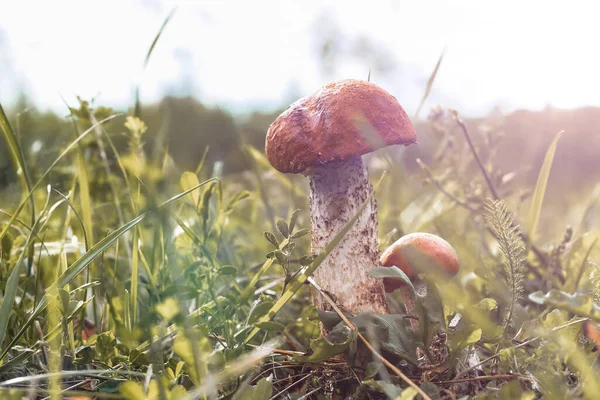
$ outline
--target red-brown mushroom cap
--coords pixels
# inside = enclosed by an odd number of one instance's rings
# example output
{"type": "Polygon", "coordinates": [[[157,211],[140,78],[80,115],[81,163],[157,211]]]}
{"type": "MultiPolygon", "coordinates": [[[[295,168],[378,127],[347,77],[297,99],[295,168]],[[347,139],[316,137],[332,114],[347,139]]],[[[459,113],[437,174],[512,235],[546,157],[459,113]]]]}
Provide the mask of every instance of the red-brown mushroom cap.
{"type": "MultiPolygon", "coordinates": [[[[442,271],[452,276],[456,275],[459,271],[460,263],[458,256],[454,248],[445,240],[435,235],[427,233],[412,233],[400,238],[386,249],[382,254],[380,258],[381,265],[388,267],[395,266],[402,270],[411,280],[417,277],[417,273],[414,267],[410,265],[407,249],[415,250],[440,267],[442,271]]],[[[389,278],[384,278],[384,284],[385,290],[389,293],[404,286],[404,280],[389,278]]]]}
{"type": "Polygon", "coordinates": [[[294,103],[275,120],[269,128],[266,139],[265,150],[267,157],[274,168],[285,173],[303,173],[311,167],[334,161],[340,161],[363,155],[383,147],[398,144],[408,145],[416,142],[415,130],[407,114],[395,98],[383,89],[372,83],[359,80],[343,80],[330,83],[312,95],[301,99],[294,103]]]}

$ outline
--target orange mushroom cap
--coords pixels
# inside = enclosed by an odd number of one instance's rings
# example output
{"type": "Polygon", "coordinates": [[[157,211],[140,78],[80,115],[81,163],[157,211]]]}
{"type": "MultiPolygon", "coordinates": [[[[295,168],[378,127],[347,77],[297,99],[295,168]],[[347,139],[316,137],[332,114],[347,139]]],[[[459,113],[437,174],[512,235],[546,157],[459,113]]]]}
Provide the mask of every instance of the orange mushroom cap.
{"type": "Polygon", "coordinates": [[[305,173],[312,167],[360,156],[384,147],[399,144],[408,145],[416,142],[415,130],[408,116],[395,97],[380,87],[370,82],[359,80],[348,79],[329,83],[313,94],[296,101],[270,125],[266,138],[265,153],[272,166],[279,171],[285,173],[305,173]]]}
{"type": "MultiPolygon", "coordinates": [[[[382,254],[380,258],[380,262],[382,266],[390,267],[395,266],[402,270],[411,280],[417,277],[418,272],[410,262],[407,252],[409,248],[413,251],[418,251],[420,255],[425,257],[439,267],[446,273],[452,276],[456,275],[459,270],[460,262],[457,254],[454,248],[445,240],[435,235],[427,233],[411,233],[400,238],[386,249],[382,254]]],[[[388,278],[384,278],[384,283],[385,291],[390,293],[406,284],[400,279],[388,278]]]]}

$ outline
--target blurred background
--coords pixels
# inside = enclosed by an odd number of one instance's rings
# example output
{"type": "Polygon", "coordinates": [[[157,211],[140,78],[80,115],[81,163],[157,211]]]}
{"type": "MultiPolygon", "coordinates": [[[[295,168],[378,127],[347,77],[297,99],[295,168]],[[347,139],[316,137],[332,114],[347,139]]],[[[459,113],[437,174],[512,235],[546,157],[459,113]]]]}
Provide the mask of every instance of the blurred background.
{"type": "MultiPolygon", "coordinates": [[[[383,0],[374,2],[342,1],[214,1],[108,0],[101,2],[70,0],[47,2],[25,0],[3,4],[0,19],[0,99],[35,165],[47,166],[73,137],[68,107],[80,108],[79,99],[118,111],[133,110],[138,87],[142,106],[141,117],[149,127],[145,147],[151,150],[157,137],[164,138],[175,169],[194,170],[208,145],[208,166],[223,160],[224,174],[238,173],[250,167],[240,151],[240,144],[250,144],[262,150],[267,127],[292,101],[311,93],[332,79],[369,79],[391,92],[414,118],[420,143],[405,150],[404,163],[408,171],[416,170],[416,158],[428,159],[428,144],[437,137],[425,133],[432,128],[427,118],[434,105],[458,110],[478,144],[488,132],[501,139],[493,162],[504,171],[518,170],[526,187],[533,187],[547,146],[559,130],[566,130],[557,152],[549,186],[549,202],[593,192],[600,171],[597,150],[600,143],[600,59],[596,50],[600,29],[597,19],[600,7],[595,1],[537,1],[421,1],[383,0]],[[415,115],[431,74],[443,52],[444,58],[420,115],[415,115]],[[158,31],[173,11],[146,65],[145,58],[158,31]]],[[[7,187],[16,179],[4,143],[0,142],[0,187],[7,187]]],[[[112,124],[122,130],[124,117],[112,124]]],[[[449,132],[459,134],[455,125],[449,132]]]]}

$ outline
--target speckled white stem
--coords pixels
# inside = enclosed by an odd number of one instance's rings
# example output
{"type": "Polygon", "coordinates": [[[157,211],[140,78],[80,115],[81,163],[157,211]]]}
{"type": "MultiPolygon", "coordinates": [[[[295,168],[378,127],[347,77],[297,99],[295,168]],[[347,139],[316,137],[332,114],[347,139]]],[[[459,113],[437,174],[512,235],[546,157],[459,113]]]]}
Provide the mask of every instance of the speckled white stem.
{"type": "MultiPolygon", "coordinates": [[[[388,312],[382,280],[373,279],[367,272],[378,265],[379,255],[377,233],[377,210],[375,198],[373,196],[354,225],[344,238],[315,271],[314,278],[321,288],[331,295],[339,307],[353,314],[368,310],[382,314],[388,312]]],[[[313,169],[310,174],[310,205],[312,228],[312,251],[319,254],[353,216],[374,190],[368,179],[367,173],[360,156],[346,161],[333,162],[313,169]]],[[[317,294],[316,305],[322,309],[329,309],[326,301],[317,294]]]]}

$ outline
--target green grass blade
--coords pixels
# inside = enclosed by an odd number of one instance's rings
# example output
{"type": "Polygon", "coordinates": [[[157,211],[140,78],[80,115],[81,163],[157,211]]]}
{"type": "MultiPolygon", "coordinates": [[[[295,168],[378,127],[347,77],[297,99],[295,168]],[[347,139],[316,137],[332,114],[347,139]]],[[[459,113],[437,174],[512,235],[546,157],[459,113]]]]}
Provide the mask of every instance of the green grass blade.
{"type": "MultiPolygon", "coordinates": [[[[6,286],[2,302],[0,306],[0,347],[4,340],[12,312],[13,305],[18,291],[20,274],[25,264],[23,260],[26,252],[22,252],[10,274],[6,282],[6,286]]],[[[37,219],[30,233],[24,246],[25,248],[31,242],[44,223],[49,220],[51,213],[65,200],[61,200],[48,210],[45,216],[37,219]]],[[[45,210],[47,208],[48,202],[47,201],[45,210]]]]}
{"type": "MultiPolygon", "coordinates": [[[[90,181],[88,171],[86,167],[85,158],[82,146],[77,145],[76,156],[77,172],[76,177],[79,188],[79,199],[83,223],[83,231],[86,238],[90,238],[88,243],[94,243],[92,216],[93,218],[93,211],[90,188],[90,181]]],[[[73,109],[68,104],[66,100],[61,96],[63,102],[69,111],[69,115],[74,128],[75,138],[79,137],[79,131],[73,109]]],[[[87,242],[86,244],[86,252],[88,249],[87,242]]]]}
{"type": "MultiPolygon", "coordinates": [[[[90,264],[90,263],[110,246],[117,241],[118,238],[145,219],[152,212],[150,211],[140,215],[110,234],[100,241],[71,265],[64,273],[59,276],[56,283],[59,288],[63,287],[70,282],[90,264]]],[[[28,327],[46,307],[48,303],[48,297],[44,295],[39,302],[27,321],[0,355],[0,360],[2,360],[10,349],[20,338],[28,327]]],[[[193,191],[206,184],[215,180],[215,178],[211,178],[190,189],[175,196],[164,202],[158,206],[159,209],[168,206],[193,191]]],[[[6,305],[7,301],[3,301],[2,307],[0,313],[0,324],[2,323],[5,316],[4,308],[8,308],[6,315],[6,323],[10,314],[10,308],[6,305]]],[[[0,328],[0,339],[4,336],[0,328]]]]}
{"type": "MultiPolygon", "coordinates": [[[[23,173],[18,175],[22,185],[25,190],[31,192],[32,190],[32,180],[26,164],[23,152],[19,142],[12,128],[1,104],[0,105],[0,128],[2,128],[10,153],[17,170],[23,171],[23,173]]],[[[29,198],[31,203],[32,225],[35,218],[34,198],[29,198]]]]}
{"type": "Polygon", "coordinates": [[[14,212],[11,218],[0,233],[0,240],[4,237],[26,203],[31,197],[34,191],[43,181],[60,161],[87,135],[100,125],[119,116],[119,114],[114,114],[99,121],[93,125],[72,142],[67,147],[55,160],[39,179],[31,188],[29,192],[14,212]]]}
{"type": "Polygon", "coordinates": [[[532,199],[531,207],[529,212],[527,228],[528,230],[527,234],[529,239],[528,244],[528,249],[533,242],[540,216],[545,193],[558,141],[563,133],[565,131],[560,131],[554,138],[547,151],[540,171],[532,199]]]}
{"type": "MultiPolygon", "coordinates": [[[[245,302],[254,292],[254,288],[256,284],[262,276],[266,273],[273,263],[274,260],[272,258],[268,258],[263,264],[248,284],[245,290],[241,293],[240,298],[240,302],[245,302]]],[[[279,248],[281,250],[289,243],[289,239],[286,238],[280,243],[279,248]]]]}
{"type": "Polygon", "coordinates": [[[133,248],[132,251],[131,274],[131,282],[130,289],[132,305],[131,314],[134,325],[137,320],[137,305],[138,287],[139,265],[139,229],[136,228],[133,232],[133,237],[132,244],[133,248]]]}
{"type": "MultiPolygon", "coordinates": [[[[310,277],[318,267],[331,252],[341,241],[353,226],[367,205],[371,200],[385,175],[385,173],[377,183],[374,190],[368,197],[355,214],[336,235],[333,239],[317,257],[313,261],[309,267],[302,273],[297,275],[290,283],[286,291],[263,317],[260,318],[258,322],[265,322],[271,320],[275,315],[293,296],[304,284],[308,277],[310,277]]],[[[245,345],[260,331],[260,328],[254,328],[244,340],[245,345]]]]}

